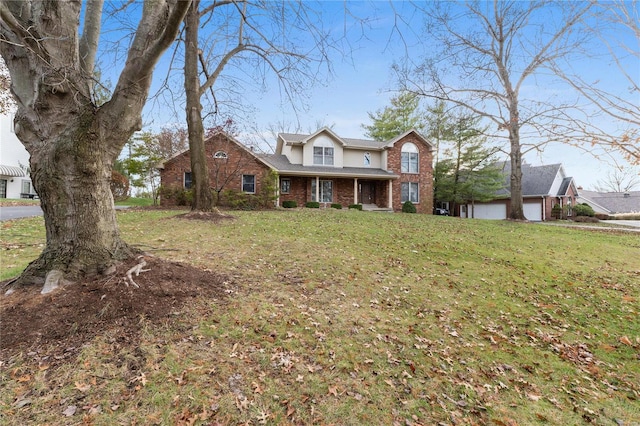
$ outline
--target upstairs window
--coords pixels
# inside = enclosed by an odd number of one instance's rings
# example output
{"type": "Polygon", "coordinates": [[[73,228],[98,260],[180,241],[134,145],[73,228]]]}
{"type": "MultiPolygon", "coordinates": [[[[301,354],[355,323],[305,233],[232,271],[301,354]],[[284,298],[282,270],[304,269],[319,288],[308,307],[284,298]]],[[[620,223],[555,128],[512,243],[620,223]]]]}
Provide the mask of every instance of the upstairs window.
{"type": "Polygon", "coordinates": [[[411,143],[407,143],[402,146],[401,153],[401,173],[418,173],[419,171],[418,167],[419,161],[418,149],[415,144],[411,143]]]}
{"type": "Polygon", "coordinates": [[[313,155],[313,165],[334,165],[334,150],[333,145],[329,140],[325,140],[314,142],[313,155]]]}
{"type": "Polygon", "coordinates": [[[369,152],[365,152],[364,155],[364,165],[365,167],[369,167],[371,164],[371,153],[369,152]]]}
{"type": "Polygon", "coordinates": [[[218,151],[214,153],[213,158],[216,159],[227,159],[228,157],[227,153],[223,151],[218,151]]]}

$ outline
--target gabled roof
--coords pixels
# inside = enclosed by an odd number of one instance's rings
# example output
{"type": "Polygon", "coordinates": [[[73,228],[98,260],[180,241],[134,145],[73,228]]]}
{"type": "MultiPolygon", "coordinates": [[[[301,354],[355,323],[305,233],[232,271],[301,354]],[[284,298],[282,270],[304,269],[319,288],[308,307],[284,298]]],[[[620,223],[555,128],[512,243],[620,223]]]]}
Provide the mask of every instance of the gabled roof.
{"type": "MultiPolygon", "coordinates": [[[[222,136],[230,141],[235,143],[242,149],[256,158],[268,167],[272,167],[267,163],[258,155],[253,151],[248,148],[244,144],[222,130],[217,130],[209,137],[205,140],[205,144],[211,139],[217,136],[222,136]]],[[[173,156],[159,164],[157,167],[159,169],[164,169],[165,164],[184,154],[189,152],[191,148],[187,147],[187,148],[173,155],[173,156]]]]}
{"type": "Polygon", "coordinates": [[[600,207],[607,213],[611,214],[628,213],[635,213],[640,212],[640,191],[616,192],[602,192],[583,190],[579,190],[578,202],[582,203],[585,202],[593,207],[593,208],[600,207]]]}
{"type": "Polygon", "coordinates": [[[15,177],[23,177],[27,176],[26,172],[21,168],[16,166],[2,165],[0,165],[0,175],[4,176],[15,177]]]}
{"type": "Polygon", "coordinates": [[[432,145],[417,130],[413,129],[409,130],[398,136],[388,141],[378,141],[369,139],[353,138],[346,138],[340,137],[327,127],[323,128],[311,134],[285,133],[278,134],[278,139],[287,144],[293,145],[297,144],[301,145],[306,143],[319,134],[325,132],[332,136],[333,138],[344,146],[352,149],[375,150],[381,151],[393,147],[395,143],[413,133],[418,139],[430,149],[433,149],[432,145]]]}
{"type": "MultiPolygon", "coordinates": [[[[543,196],[562,196],[566,194],[571,185],[574,185],[573,178],[564,176],[565,173],[561,164],[555,164],[535,166],[526,163],[522,165],[522,192],[524,197],[543,196]],[[562,182],[556,193],[552,193],[553,185],[558,176],[562,177],[562,182]]],[[[505,187],[498,191],[497,195],[510,197],[510,179],[511,169],[509,160],[497,166],[502,169],[505,176],[505,187]]]]}
{"type": "Polygon", "coordinates": [[[390,140],[385,143],[385,147],[393,147],[394,144],[407,136],[411,134],[413,134],[425,145],[432,151],[433,147],[430,142],[427,141],[418,131],[414,129],[411,129],[407,131],[390,140]]]}

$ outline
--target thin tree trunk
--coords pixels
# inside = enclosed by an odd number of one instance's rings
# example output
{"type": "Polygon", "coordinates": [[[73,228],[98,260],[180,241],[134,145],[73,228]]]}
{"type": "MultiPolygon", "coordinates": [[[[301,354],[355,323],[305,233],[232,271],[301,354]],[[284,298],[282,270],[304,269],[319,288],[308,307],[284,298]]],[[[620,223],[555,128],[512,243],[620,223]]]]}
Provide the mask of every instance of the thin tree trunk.
{"type": "Polygon", "coordinates": [[[511,123],[509,127],[510,153],[510,163],[511,167],[510,172],[510,190],[511,194],[510,203],[510,213],[509,218],[515,220],[525,220],[523,205],[522,176],[522,157],[519,133],[519,125],[517,103],[513,102],[511,110],[511,123]]]}

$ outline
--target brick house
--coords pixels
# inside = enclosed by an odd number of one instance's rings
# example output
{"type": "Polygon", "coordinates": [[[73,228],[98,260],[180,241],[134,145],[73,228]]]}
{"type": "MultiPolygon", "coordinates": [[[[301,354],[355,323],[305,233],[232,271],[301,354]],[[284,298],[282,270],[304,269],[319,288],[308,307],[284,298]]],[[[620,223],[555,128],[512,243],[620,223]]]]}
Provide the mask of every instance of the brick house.
{"type": "MultiPolygon", "coordinates": [[[[284,201],[296,201],[300,207],[308,201],[319,201],[324,208],[334,203],[343,205],[362,204],[364,210],[378,210],[401,211],[403,202],[411,200],[419,213],[432,213],[433,203],[432,145],[414,129],[391,140],[382,142],[362,139],[341,138],[330,129],[325,127],[312,134],[299,134],[283,133],[278,135],[275,155],[254,153],[237,140],[223,133],[218,133],[207,140],[207,155],[212,184],[227,179],[227,188],[250,193],[259,193],[266,177],[270,175],[270,171],[276,172],[278,177],[277,204],[281,206],[284,201]],[[224,171],[220,165],[223,158],[229,165],[224,171]]],[[[188,150],[166,161],[161,168],[161,183],[163,187],[175,187],[188,188],[190,184],[190,167],[188,150]]],[[[169,201],[161,200],[165,206],[169,201]]]]}

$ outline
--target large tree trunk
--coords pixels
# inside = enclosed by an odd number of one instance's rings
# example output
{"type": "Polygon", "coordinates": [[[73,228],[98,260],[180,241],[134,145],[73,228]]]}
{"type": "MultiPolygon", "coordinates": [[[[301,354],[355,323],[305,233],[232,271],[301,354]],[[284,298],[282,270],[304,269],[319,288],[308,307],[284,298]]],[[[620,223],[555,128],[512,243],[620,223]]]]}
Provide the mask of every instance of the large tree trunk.
{"type": "Polygon", "coordinates": [[[10,72],[12,90],[18,106],[15,122],[16,134],[30,154],[31,175],[35,190],[39,194],[44,213],[46,232],[46,246],[39,258],[28,266],[17,283],[22,284],[39,281],[46,276],[48,281],[73,280],[85,275],[109,272],[118,261],[131,256],[134,252],[121,238],[118,230],[110,184],[112,164],[133,132],[142,128],[141,112],[147,98],[154,68],[161,55],[173,42],[190,1],[172,0],[145,1],[139,25],[129,50],[127,59],[111,99],[99,107],[91,100],[95,77],[93,67],[97,48],[102,0],[89,0],[84,16],[86,23],[82,38],[78,37],[82,2],[59,1],[41,2],[0,2],[0,52],[10,72]]]}
{"type": "Polygon", "coordinates": [[[510,153],[510,190],[511,194],[510,203],[510,213],[509,218],[515,220],[525,220],[523,205],[522,178],[522,160],[521,147],[519,139],[519,130],[517,126],[513,126],[509,131],[509,135],[511,148],[510,153]]]}
{"type": "Polygon", "coordinates": [[[193,194],[192,211],[210,212],[214,209],[213,193],[211,188],[204,141],[204,129],[202,119],[202,106],[200,100],[201,87],[199,78],[198,59],[199,51],[198,45],[199,7],[199,0],[194,0],[185,18],[185,81],[186,107],[192,179],[192,190],[193,194]]]}
{"type": "Polygon", "coordinates": [[[107,272],[114,262],[130,257],[134,252],[121,238],[118,230],[110,184],[113,154],[94,149],[107,143],[95,130],[95,115],[88,112],[69,125],[48,144],[36,150],[32,149],[30,163],[34,187],[39,195],[44,213],[46,233],[46,246],[40,257],[29,266],[23,275],[23,279],[39,277],[51,270],[61,271],[71,281],[81,275],[107,272]]]}

